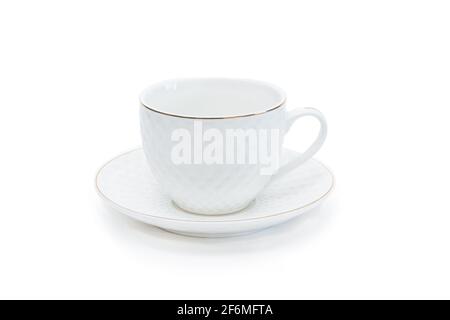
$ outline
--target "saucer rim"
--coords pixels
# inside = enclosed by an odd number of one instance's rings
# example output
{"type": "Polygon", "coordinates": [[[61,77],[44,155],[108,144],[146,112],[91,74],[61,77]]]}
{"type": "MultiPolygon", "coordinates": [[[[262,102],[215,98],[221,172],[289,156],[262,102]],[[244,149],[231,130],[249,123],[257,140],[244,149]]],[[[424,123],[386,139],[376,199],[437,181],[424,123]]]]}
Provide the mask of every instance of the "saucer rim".
{"type": "MultiPolygon", "coordinates": [[[[103,169],[112,162],[121,157],[126,155],[143,149],[141,146],[120,154],[111,159],[102,165],[98,170],[95,177],[95,181],[94,181],[97,194],[106,202],[111,206],[117,210],[126,212],[130,212],[136,215],[140,216],[169,221],[193,223],[223,223],[246,222],[250,222],[263,220],[288,214],[314,205],[328,196],[334,190],[335,184],[335,178],[333,172],[328,167],[318,160],[312,158],[311,160],[317,163],[327,170],[327,171],[331,176],[331,186],[324,194],[317,199],[303,206],[285,211],[261,217],[229,220],[193,220],[169,218],[138,212],[128,208],[126,208],[115,202],[106,196],[100,189],[98,183],[99,176],[103,169]]],[[[233,215],[233,213],[229,214],[224,214],[224,216],[233,215]]],[[[197,215],[194,213],[188,213],[192,215],[197,215]]],[[[206,217],[206,215],[198,215],[199,216],[206,217]]],[[[216,217],[218,215],[212,215],[212,217],[216,217]]],[[[178,210],[182,211],[184,210],[180,209],[178,210]]]]}

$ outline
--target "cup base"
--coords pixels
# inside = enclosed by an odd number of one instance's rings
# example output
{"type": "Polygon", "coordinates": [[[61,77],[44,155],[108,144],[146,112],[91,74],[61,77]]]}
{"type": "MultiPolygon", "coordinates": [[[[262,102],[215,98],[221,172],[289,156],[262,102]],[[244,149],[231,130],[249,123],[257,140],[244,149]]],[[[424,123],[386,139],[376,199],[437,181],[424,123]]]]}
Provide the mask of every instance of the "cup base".
{"type": "Polygon", "coordinates": [[[226,209],[210,208],[203,208],[193,207],[186,205],[181,205],[175,201],[173,199],[172,201],[173,205],[178,208],[182,210],[192,214],[209,216],[214,215],[226,215],[236,213],[245,209],[251,205],[254,201],[254,199],[252,200],[243,204],[235,205],[237,206],[227,207],[226,209]]]}

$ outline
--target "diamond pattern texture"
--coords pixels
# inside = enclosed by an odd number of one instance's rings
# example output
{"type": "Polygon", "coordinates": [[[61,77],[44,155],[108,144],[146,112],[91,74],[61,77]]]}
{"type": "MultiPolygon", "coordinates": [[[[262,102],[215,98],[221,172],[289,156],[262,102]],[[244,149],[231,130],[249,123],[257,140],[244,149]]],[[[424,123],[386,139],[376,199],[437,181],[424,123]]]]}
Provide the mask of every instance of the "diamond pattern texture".
{"type": "Polygon", "coordinates": [[[260,174],[261,164],[214,164],[210,165],[202,164],[184,164],[178,165],[174,164],[171,158],[172,147],[178,142],[171,141],[171,135],[174,130],[182,128],[188,130],[194,138],[194,121],[201,121],[203,128],[203,132],[212,128],[217,129],[225,136],[225,129],[253,129],[260,130],[281,129],[278,153],[281,153],[282,139],[286,115],[284,107],[259,115],[231,119],[209,120],[199,120],[175,117],[158,113],[141,106],[140,114],[143,145],[148,163],[156,179],[162,187],[163,191],[179,206],[187,211],[210,215],[234,212],[246,207],[270,181],[270,176],[260,174]]]}

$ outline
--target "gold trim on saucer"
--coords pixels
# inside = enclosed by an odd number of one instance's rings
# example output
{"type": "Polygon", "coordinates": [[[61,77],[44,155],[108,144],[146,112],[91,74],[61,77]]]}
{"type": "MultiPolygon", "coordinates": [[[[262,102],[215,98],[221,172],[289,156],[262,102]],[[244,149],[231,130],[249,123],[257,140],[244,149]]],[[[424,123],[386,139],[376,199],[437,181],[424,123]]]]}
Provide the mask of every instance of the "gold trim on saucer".
{"type": "MultiPolygon", "coordinates": [[[[95,177],[95,188],[98,194],[109,206],[123,214],[128,215],[126,212],[132,213],[134,216],[138,216],[156,219],[158,220],[173,221],[187,223],[218,223],[241,222],[247,222],[258,221],[272,218],[274,217],[288,214],[298,210],[304,209],[317,203],[328,196],[333,190],[335,186],[335,178],[330,169],[321,162],[313,159],[315,161],[328,171],[332,179],[330,188],[318,198],[302,206],[285,211],[277,212],[273,214],[260,217],[239,219],[221,220],[215,220],[211,221],[205,220],[198,220],[180,219],[163,217],[135,211],[124,207],[107,197],[100,189],[98,182],[99,176],[103,169],[112,162],[121,157],[137,151],[142,150],[142,148],[137,148],[119,155],[105,163],[98,171],[95,177]]],[[[179,208],[179,210],[184,211],[176,205],[175,208],[179,208]]],[[[172,206],[172,201],[170,201],[170,202],[172,206]]],[[[233,213],[229,214],[233,216],[233,213]]],[[[210,215],[213,217],[216,215],[210,215]]]]}

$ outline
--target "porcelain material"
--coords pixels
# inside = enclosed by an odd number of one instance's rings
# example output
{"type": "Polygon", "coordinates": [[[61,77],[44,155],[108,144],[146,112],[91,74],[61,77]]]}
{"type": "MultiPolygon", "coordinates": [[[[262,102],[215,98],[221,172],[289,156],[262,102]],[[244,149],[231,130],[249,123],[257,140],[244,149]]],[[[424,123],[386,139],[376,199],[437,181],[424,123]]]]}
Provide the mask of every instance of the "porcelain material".
{"type": "MultiPolygon", "coordinates": [[[[274,174],[280,176],[296,168],[314,155],[322,145],[326,137],[327,127],[323,115],[317,110],[309,108],[286,111],[284,92],[272,85],[254,80],[222,79],[180,79],[163,82],[150,87],[142,93],[140,112],[143,146],[148,163],[163,191],[180,207],[190,212],[213,215],[236,212],[248,206],[272,179],[274,174]],[[262,163],[226,164],[209,163],[181,164],[174,163],[172,153],[174,147],[173,134],[175,130],[183,129],[190,133],[195,141],[199,126],[204,133],[211,129],[225,136],[228,130],[242,130],[246,132],[253,130],[258,132],[278,130],[276,153],[281,154],[284,135],[295,121],[304,116],[313,116],[319,120],[321,127],[318,137],[308,150],[298,155],[278,170],[270,174],[261,174],[263,167],[262,163]]],[[[205,142],[193,141],[193,157],[207,146],[205,142]]],[[[245,153],[245,160],[250,156],[245,153]]]]}
{"type": "MultiPolygon", "coordinates": [[[[237,213],[218,216],[204,216],[188,213],[176,207],[168,196],[161,189],[148,166],[142,148],[121,155],[113,159],[100,169],[96,179],[98,193],[108,206],[139,221],[177,233],[185,235],[204,237],[221,237],[239,235],[264,229],[287,221],[321,204],[330,193],[334,183],[332,174],[326,167],[316,160],[310,159],[287,175],[281,177],[266,187],[248,207],[237,213]]],[[[294,152],[285,150],[284,155],[290,160],[299,155],[294,152]]]]}

